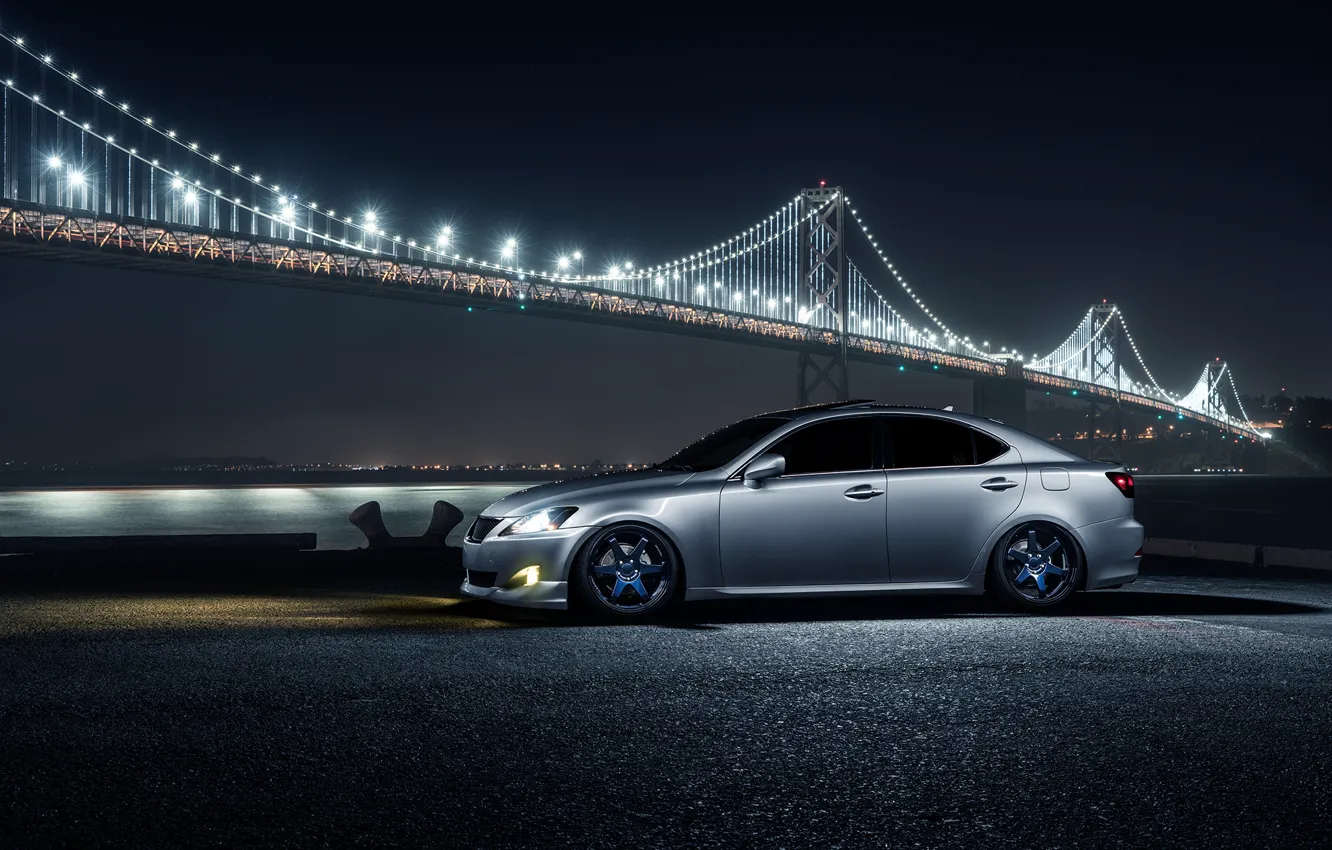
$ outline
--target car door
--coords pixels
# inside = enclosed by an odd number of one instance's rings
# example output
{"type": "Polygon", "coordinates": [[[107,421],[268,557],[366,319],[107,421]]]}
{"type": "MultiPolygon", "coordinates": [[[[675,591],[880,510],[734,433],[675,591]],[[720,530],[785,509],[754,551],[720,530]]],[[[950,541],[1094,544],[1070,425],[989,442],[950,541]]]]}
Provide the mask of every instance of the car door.
{"type": "Polygon", "coordinates": [[[720,553],[723,578],[728,587],[773,587],[886,583],[888,579],[884,498],[884,474],[876,457],[877,423],[873,414],[817,421],[785,436],[763,451],[782,454],[787,464],[783,475],[762,481],[758,488],[746,487],[742,480],[730,480],[723,486],[720,503],[720,553]]]}
{"type": "Polygon", "coordinates": [[[954,420],[926,415],[896,414],[885,416],[886,508],[890,576],[893,582],[947,582],[965,579],[990,535],[1019,507],[1026,484],[1026,470],[1017,451],[993,437],[954,420]]]}

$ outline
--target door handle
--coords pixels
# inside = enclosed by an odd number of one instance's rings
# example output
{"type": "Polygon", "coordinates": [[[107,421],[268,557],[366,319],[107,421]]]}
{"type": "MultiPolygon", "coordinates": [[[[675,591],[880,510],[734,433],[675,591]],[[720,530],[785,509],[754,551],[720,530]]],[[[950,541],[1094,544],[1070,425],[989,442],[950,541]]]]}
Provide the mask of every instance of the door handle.
{"type": "Polygon", "coordinates": [[[851,499],[862,500],[866,500],[878,496],[883,495],[884,491],[867,484],[850,488],[844,492],[844,496],[851,499]]]}
{"type": "Polygon", "coordinates": [[[1018,486],[1018,482],[999,477],[988,479],[979,485],[987,490],[998,491],[1003,491],[1018,486]]]}

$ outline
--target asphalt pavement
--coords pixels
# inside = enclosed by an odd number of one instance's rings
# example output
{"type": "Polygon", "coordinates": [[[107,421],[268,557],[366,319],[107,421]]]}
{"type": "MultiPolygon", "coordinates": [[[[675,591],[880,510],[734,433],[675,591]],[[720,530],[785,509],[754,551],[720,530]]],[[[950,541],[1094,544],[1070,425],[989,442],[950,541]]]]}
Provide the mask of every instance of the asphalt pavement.
{"type": "Polygon", "coordinates": [[[904,597],[835,602],[751,602],[694,606],[660,625],[588,626],[563,616],[516,612],[456,597],[454,572],[401,575],[377,570],[373,579],[294,572],[259,582],[211,578],[87,581],[66,573],[0,583],[0,846],[430,845],[453,847],[1327,847],[1332,834],[1332,581],[1153,575],[1123,589],[1085,595],[1065,616],[1032,617],[1003,614],[980,600],[904,597]]]}

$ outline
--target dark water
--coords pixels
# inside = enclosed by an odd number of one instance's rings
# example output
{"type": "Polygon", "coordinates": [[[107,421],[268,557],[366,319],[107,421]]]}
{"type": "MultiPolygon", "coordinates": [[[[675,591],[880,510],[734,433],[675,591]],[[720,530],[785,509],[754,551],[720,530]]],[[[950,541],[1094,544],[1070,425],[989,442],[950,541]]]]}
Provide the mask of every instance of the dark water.
{"type": "Polygon", "coordinates": [[[425,532],[435,500],[443,499],[459,507],[466,517],[450,534],[449,543],[459,545],[470,521],[491,502],[532,484],[507,482],[496,484],[389,485],[379,486],[298,486],[39,489],[0,491],[0,536],[52,536],[217,533],[316,532],[320,549],[350,549],[365,546],[365,538],[346,518],[354,507],[372,500],[379,500],[389,532],[399,536],[412,536],[425,532]]]}

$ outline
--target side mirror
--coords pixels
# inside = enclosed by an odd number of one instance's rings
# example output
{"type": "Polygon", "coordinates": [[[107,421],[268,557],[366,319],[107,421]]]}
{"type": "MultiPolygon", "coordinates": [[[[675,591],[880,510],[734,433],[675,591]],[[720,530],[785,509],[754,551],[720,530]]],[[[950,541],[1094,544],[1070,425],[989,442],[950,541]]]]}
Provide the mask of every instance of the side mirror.
{"type": "Polygon", "coordinates": [[[754,489],[760,488],[762,480],[783,475],[785,468],[785,459],[782,455],[774,453],[766,453],[757,457],[746,469],[743,475],[743,482],[745,486],[754,489]]]}

